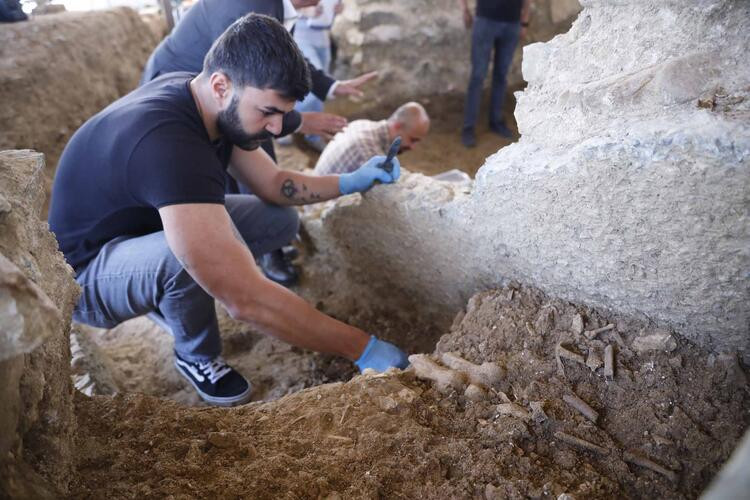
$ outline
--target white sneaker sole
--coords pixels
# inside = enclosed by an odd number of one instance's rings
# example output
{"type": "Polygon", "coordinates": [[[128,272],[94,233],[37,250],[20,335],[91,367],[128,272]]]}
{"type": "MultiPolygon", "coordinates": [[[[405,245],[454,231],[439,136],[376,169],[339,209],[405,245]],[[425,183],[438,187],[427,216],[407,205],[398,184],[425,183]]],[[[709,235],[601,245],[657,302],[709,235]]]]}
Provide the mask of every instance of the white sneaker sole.
{"type": "Polygon", "coordinates": [[[189,375],[185,374],[182,368],[175,362],[174,364],[179,374],[191,384],[202,399],[207,402],[217,406],[231,407],[247,403],[250,399],[252,390],[252,385],[248,382],[248,386],[247,390],[237,396],[227,397],[218,397],[209,395],[201,391],[189,375]]]}

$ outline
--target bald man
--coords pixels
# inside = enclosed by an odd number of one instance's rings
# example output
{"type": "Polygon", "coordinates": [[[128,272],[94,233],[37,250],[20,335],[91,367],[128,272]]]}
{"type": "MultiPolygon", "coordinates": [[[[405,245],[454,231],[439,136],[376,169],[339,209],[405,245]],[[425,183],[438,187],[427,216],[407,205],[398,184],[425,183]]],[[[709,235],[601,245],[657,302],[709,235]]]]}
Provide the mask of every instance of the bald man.
{"type": "Polygon", "coordinates": [[[365,161],[375,155],[385,155],[391,143],[397,136],[401,136],[402,140],[399,153],[413,149],[429,132],[430,120],[426,111],[420,103],[410,102],[399,107],[388,119],[379,121],[363,120],[353,121],[334,137],[324,149],[315,167],[315,173],[320,175],[339,174],[354,171],[365,161]]]}

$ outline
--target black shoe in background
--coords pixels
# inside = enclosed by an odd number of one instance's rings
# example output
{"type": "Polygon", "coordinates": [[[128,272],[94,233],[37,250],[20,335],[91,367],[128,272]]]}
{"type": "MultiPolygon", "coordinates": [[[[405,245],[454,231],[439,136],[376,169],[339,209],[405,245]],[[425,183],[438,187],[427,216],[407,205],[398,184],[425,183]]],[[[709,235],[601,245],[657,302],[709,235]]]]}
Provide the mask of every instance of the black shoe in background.
{"type": "Polygon", "coordinates": [[[279,249],[267,253],[261,256],[258,260],[258,264],[261,269],[267,278],[284,286],[291,286],[297,283],[299,278],[299,274],[297,270],[285,253],[283,249],[279,249]]]}
{"type": "Polygon", "coordinates": [[[219,357],[207,362],[192,362],[182,359],[175,351],[175,366],[180,374],[191,383],[203,400],[211,404],[219,406],[232,406],[246,403],[250,400],[251,392],[251,385],[242,375],[224,362],[223,358],[219,357]]]}
{"type": "Polygon", "coordinates": [[[512,138],[513,134],[511,130],[503,123],[495,125],[490,125],[489,130],[496,134],[506,138],[512,138]]]}
{"type": "Polygon", "coordinates": [[[27,15],[23,12],[21,4],[18,0],[0,0],[0,22],[14,22],[23,21],[28,19],[27,15]]]}
{"type": "Polygon", "coordinates": [[[463,145],[467,148],[472,148],[476,146],[476,138],[475,133],[473,129],[464,129],[461,134],[461,140],[463,145]]]}

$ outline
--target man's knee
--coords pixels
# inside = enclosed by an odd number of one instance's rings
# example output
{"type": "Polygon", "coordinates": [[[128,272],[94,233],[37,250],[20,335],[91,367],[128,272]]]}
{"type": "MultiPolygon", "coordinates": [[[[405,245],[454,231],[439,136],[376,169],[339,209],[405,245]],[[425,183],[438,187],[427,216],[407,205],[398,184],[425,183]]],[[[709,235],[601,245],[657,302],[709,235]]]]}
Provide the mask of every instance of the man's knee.
{"type": "Polygon", "coordinates": [[[274,206],[271,213],[274,221],[274,226],[279,228],[279,239],[286,241],[292,241],[298,232],[300,223],[298,211],[292,207],[274,206]]]}

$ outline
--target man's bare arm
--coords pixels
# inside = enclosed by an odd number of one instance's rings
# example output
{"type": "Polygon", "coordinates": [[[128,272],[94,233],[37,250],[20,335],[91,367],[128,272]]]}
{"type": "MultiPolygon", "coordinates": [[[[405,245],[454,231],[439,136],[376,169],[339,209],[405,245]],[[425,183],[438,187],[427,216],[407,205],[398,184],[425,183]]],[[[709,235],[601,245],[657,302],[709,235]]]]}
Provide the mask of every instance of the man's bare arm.
{"type": "Polygon", "coordinates": [[[240,181],[245,183],[257,196],[266,201],[280,205],[301,205],[325,201],[340,196],[338,175],[318,176],[310,175],[280,169],[266,153],[261,148],[251,151],[246,151],[235,147],[231,158],[232,172],[240,181]]]}
{"type": "Polygon", "coordinates": [[[361,354],[369,340],[369,336],[364,332],[321,313],[290,291],[265,278],[256,267],[251,253],[235,228],[224,206],[217,204],[181,204],[164,207],[159,210],[169,247],[191,276],[212,296],[221,302],[233,318],[249,323],[258,330],[286,342],[300,347],[333,354],[356,360],[361,354]]]}

